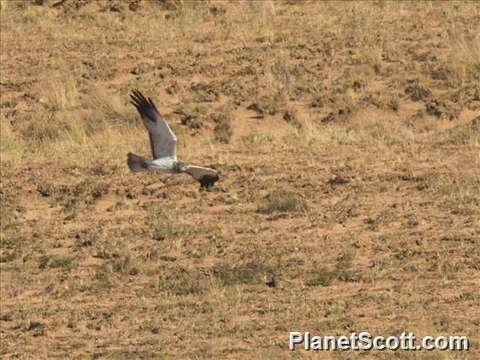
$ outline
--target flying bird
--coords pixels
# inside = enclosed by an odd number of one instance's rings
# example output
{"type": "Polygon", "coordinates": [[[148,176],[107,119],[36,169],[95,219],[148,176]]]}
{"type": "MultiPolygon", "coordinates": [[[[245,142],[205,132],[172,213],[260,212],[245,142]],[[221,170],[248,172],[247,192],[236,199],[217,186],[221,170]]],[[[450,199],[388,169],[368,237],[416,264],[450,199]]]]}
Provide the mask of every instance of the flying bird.
{"type": "Polygon", "coordinates": [[[159,171],[169,173],[186,173],[190,175],[200,183],[201,188],[208,188],[220,179],[216,170],[210,168],[186,164],[177,160],[176,151],[177,138],[157,109],[151,98],[145,98],[143,94],[137,90],[133,90],[130,96],[132,100],[131,102],[137,109],[148,132],[153,160],[149,160],[129,152],[127,156],[127,162],[129,167],[132,172],[150,171],[159,171]]]}

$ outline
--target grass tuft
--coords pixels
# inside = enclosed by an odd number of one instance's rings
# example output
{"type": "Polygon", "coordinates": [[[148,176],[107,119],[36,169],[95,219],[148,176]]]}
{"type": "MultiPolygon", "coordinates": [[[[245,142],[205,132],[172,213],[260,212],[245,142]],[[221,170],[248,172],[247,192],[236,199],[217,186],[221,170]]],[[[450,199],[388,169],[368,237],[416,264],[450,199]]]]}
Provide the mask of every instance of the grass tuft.
{"type": "Polygon", "coordinates": [[[263,201],[263,203],[259,206],[257,210],[262,213],[268,214],[277,213],[300,212],[307,210],[307,205],[305,200],[297,194],[293,192],[285,191],[274,191],[266,196],[263,201]]]}

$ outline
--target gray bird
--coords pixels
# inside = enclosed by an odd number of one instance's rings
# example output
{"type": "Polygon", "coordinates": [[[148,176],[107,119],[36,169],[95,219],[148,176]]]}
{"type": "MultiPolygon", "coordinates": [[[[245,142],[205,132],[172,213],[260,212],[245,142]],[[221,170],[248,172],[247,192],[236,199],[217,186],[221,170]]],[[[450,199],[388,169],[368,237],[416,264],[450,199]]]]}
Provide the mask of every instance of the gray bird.
{"type": "Polygon", "coordinates": [[[216,170],[210,168],[186,164],[177,160],[176,151],[176,146],[177,138],[157,109],[151,98],[145,98],[141,92],[137,90],[133,90],[130,96],[132,100],[131,102],[139,112],[144,125],[148,131],[153,158],[153,160],[149,160],[130,152],[127,156],[127,162],[129,167],[132,172],[148,171],[159,171],[169,173],[186,173],[190,175],[199,182],[202,188],[208,188],[220,179],[216,170]]]}

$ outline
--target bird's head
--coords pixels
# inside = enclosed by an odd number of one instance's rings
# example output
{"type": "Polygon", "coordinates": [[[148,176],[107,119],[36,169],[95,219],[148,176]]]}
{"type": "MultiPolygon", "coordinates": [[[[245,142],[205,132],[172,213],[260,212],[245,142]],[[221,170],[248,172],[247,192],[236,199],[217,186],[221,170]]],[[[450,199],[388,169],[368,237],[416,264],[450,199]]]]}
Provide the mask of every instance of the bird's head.
{"type": "Polygon", "coordinates": [[[215,184],[219,179],[218,173],[213,175],[206,175],[199,179],[200,185],[201,188],[205,188],[207,189],[215,184]]]}

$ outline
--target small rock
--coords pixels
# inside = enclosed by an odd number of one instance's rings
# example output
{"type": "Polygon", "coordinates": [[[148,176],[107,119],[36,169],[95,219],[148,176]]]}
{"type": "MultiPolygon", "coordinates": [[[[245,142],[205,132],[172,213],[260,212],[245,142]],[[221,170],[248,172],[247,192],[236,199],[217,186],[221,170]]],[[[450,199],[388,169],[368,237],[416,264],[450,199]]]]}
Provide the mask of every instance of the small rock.
{"type": "Polygon", "coordinates": [[[153,194],[153,190],[149,188],[145,187],[142,191],[142,195],[147,195],[145,196],[151,195],[153,194]]]}
{"type": "Polygon", "coordinates": [[[471,125],[475,127],[475,126],[478,127],[480,126],[480,116],[479,116],[475,117],[475,118],[471,120],[471,125]]]}
{"type": "Polygon", "coordinates": [[[134,199],[138,196],[137,195],[136,193],[132,191],[128,191],[126,195],[127,198],[130,199],[134,199]]]}
{"type": "Polygon", "coordinates": [[[12,319],[11,315],[9,313],[5,313],[5,314],[0,315],[0,321],[11,321],[12,319]]]}
{"type": "Polygon", "coordinates": [[[276,287],[276,280],[274,275],[272,274],[266,274],[265,277],[265,284],[269,287],[274,288],[272,287],[276,287]]]}
{"type": "Polygon", "coordinates": [[[350,180],[340,175],[335,175],[335,176],[328,180],[327,182],[328,184],[333,186],[338,185],[343,185],[349,183],[350,180]]]}
{"type": "Polygon", "coordinates": [[[45,325],[43,323],[36,321],[31,321],[27,329],[27,331],[34,331],[33,336],[43,336],[44,334],[45,325]]]}

